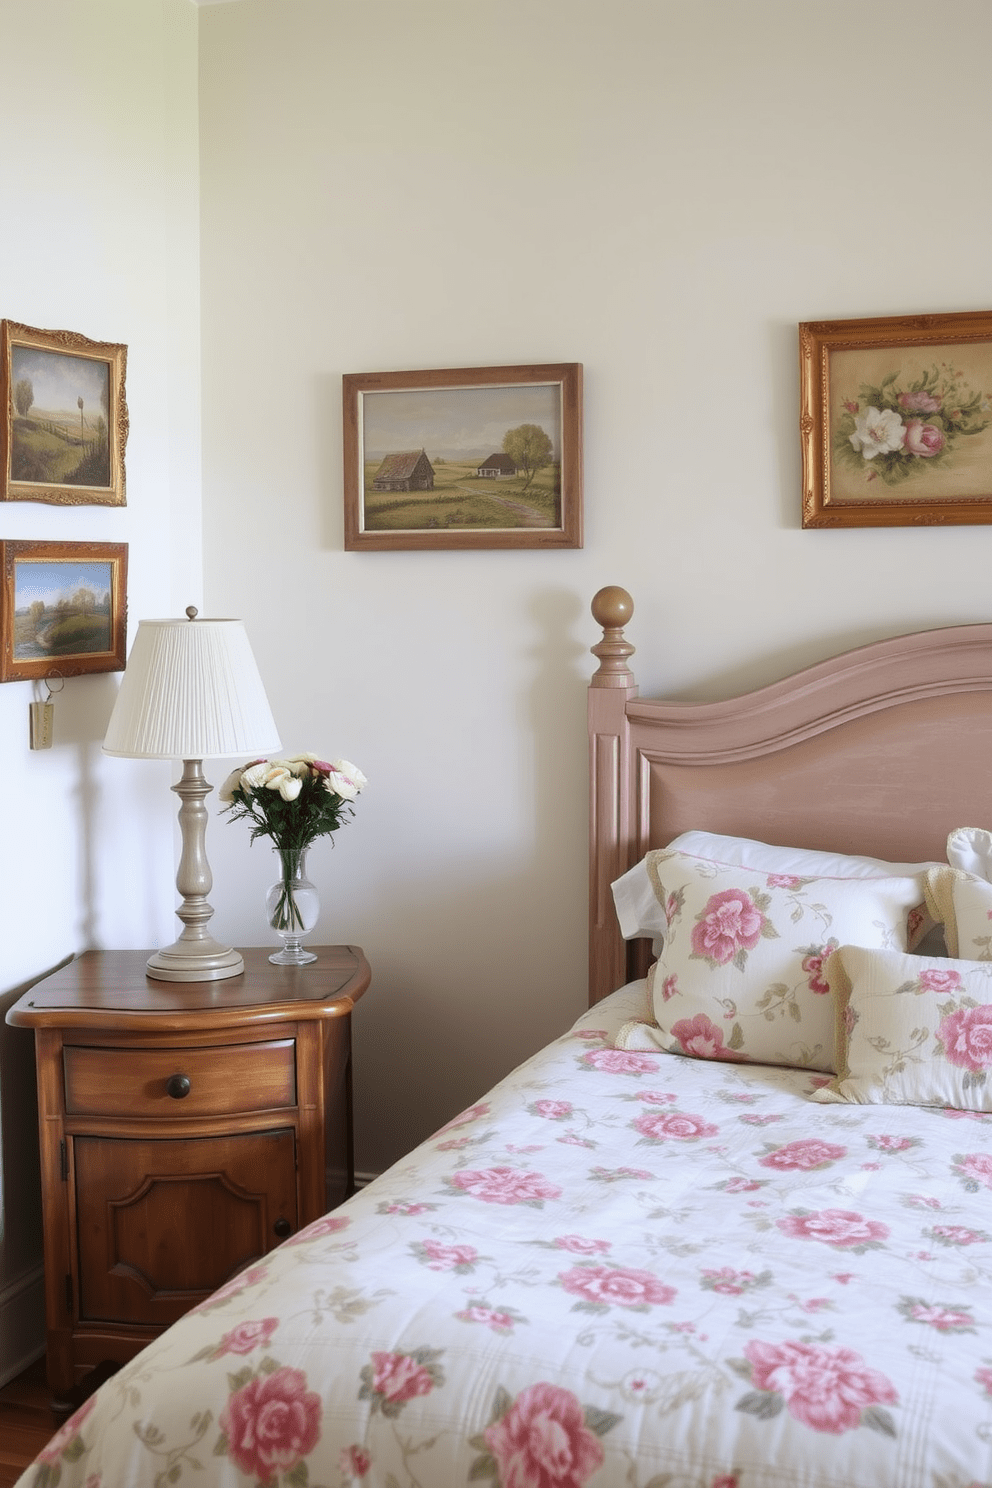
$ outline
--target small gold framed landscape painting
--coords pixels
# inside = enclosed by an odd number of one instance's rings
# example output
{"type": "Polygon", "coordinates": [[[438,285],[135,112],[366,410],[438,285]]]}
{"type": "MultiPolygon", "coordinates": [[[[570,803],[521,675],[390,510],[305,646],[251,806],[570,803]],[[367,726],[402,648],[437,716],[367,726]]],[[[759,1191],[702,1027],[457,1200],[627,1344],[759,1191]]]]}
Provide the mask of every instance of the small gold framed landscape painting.
{"type": "Polygon", "coordinates": [[[992,523],[992,312],[961,313],[802,323],[799,327],[804,527],[854,527],[992,523]]]}
{"type": "Polygon", "coordinates": [[[99,342],[73,332],[40,330],[5,320],[0,323],[0,392],[4,412],[0,422],[0,460],[2,467],[0,499],[71,505],[126,505],[124,455],[128,429],[128,415],[125,397],[126,346],[99,342]]]}
{"type": "Polygon", "coordinates": [[[582,546],[582,366],[572,363],[345,375],[343,379],[344,453],[344,545],[346,550],[578,548],[582,546]]]}
{"type": "Polygon", "coordinates": [[[79,542],[0,541],[0,572],[3,578],[0,599],[0,682],[123,670],[126,662],[126,607],[127,545],[79,542]]]}

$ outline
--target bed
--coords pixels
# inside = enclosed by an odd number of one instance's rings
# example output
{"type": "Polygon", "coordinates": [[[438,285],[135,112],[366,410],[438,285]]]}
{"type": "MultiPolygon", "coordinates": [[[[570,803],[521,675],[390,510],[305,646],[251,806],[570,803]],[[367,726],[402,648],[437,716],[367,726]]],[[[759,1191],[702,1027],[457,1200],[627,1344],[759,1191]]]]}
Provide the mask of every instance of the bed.
{"type": "Polygon", "coordinates": [[[630,667],[630,596],[609,587],[592,602],[602,633],[590,690],[590,1009],[569,1029],[356,1196],[241,1272],[107,1381],[60,1431],[21,1481],[25,1488],[115,1488],[138,1485],[437,1488],[483,1482],[506,1488],[979,1488],[992,1483],[992,1105],[984,1076],[992,1063],[989,837],[967,824],[992,820],[992,625],[958,626],[877,642],[743,697],[710,704],[640,700],[630,667]]]}

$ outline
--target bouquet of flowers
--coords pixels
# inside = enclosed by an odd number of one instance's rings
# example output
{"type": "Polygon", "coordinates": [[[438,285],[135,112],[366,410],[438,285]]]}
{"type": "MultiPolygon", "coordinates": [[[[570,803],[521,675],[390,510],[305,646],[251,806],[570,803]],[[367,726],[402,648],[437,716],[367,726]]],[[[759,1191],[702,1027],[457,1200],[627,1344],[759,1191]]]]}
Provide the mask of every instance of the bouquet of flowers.
{"type": "Polygon", "coordinates": [[[231,772],[218,793],[230,820],[246,820],[250,825],[250,841],[267,835],[281,856],[281,883],[271,890],[270,925],[285,936],[294,937],[295,951],[289,943],[282,957],[298,963],[314,958],[298,948],[298,933],[308,931],[316,922],[318,906],[316,892],[303,873],[303,855],[316,838],[334,833],[354,813],[352,803],[368,781],[359,768],[343,758],[328,762],[308,753],[283,759],[254,761],[231,772]]]}
{"type": "Polygon", "coordinates": [[[857,398],[843,397],[835,428],[834,455],[850,468],[863,470],[867,481],[880,477],[886,484],[895,485],[947,457],[958,439],[983,433],[992,421],[992,403],[988,394],[972,389],[951,365],[944,363],[928,367],[916,378],[901,380],[898,368],[888,373],[877,385],[862,383],[857,398]]]}

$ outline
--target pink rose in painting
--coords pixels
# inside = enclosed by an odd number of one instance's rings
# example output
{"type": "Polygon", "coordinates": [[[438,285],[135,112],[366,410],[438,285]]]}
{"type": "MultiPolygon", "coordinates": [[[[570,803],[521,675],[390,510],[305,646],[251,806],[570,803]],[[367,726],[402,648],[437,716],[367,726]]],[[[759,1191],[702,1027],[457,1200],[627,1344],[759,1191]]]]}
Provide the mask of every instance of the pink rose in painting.
{"type": "Polygon", "coordinates": [[[215,1352],[215,1358],[227,1353],[243,1355],[250,1353],[256,1348],[265,1348],[278,1326],[278,1318],[267,1318],[260,1321],[249,1321],[243,1322],[223,1336],[215,1352]]]}
{"type": "Polygon", "coordinates": [[[443,1271],[472,1265],[478,1257],[477,1249],[469,1245],[448,1245],[432,1239],[426,1239],[422,1245],[423,1254],[428,1258],[428,1269],[443,1271]]]}
{"type": "Polygon", "coordinates": [[[374,1351],[371,1356],[373,1364],[372,1391],[390,1402],[404,1402],[427,1394],[434,1388],[434,1377],[428,1369],[407,1354],[374,1351]]]}
{"type": "Polygon", "coordinates": [[[906,426],[904,446],[909,453],[919,457],[928,458],[938,454],[945,444],[946,440],[944,433],[934,424],[926,423],[919,419],[910,419],[906,426]]]}
{"type": "Polygon", "coordinates": [[[558,1120],[567,1118],[572,1114],[573,1108],[570,1102],[550,1099],[541,1099],[534,1103],[532,1109],[534,1113],[547,1119],[558,1120]]]}
{"type": "Polygon", "coordinates": [[[651,1273],[640,1269],[611,1267],[606,1265],[580,1266],[559,1275],[559,1280],[566,1291],[588,1302],[636,1307],[647,1305],[662,1305],[670,1303],[676,1295],[675,1289],[662,1283],[651,1273]]]}
{"type": "Polygon", "coordinates": [[[987,1394],[992,1398],[992,1368],[981,1367],[975,1371],[975,1381],[982,1385],[987,1394]]]}
{"type": "Polygon", "coordinates": [[[585,1424],[584,1409],[574,1395],[556,1385],[539,1383],[522,1390],[504,1417],[483,1431],[485,1442],[497,1465],[499,1481],[503,1488],[578,1488],[603,1464],[604,1452],[599,1439],[585,1424]]]}
{"type": "Polygon", "coordinates": [[[339,1458],[339,1468],[346,1477],[355,1478],[360,1478],[365,1476],[371,1465],[371,1459],[368,1453],[357,1443],[341,1451],[339,1458]]]}
{"type": "Polygon", "coordinates": [[[951,1063],[974,1072],[982,1071],[992,1067],[992,1004],[970,1008],[962,1008],[946,1016],[941,1022],[938,1029],[938,1037],[943,1044],[946,1057],[951,1063]]]}
{"type": "Polygon", "coordinates": [[[559,1198],[561,1189],[547,1180],[542,1175],[506,1167],[497,1167],[486,1170],[463,1170],[452,1175],[450,1182],[464,1192],[484,1202],[505,1205],[529,1203],[542,1203],[546,1200],[559,1198]]]}
{"type": "Polygon", "coordinates": [[[49,1465],[57,1463],[63,1452],[79,1434],[80,1428],[95,1406],[95,1398],[91,1397],[62,1425],[37,1456],[37,1462],[49,1465]]]}
{"type": "Polygon", "coordinates": [[[896,1403],[898,1397],[891,1383],[884,1375],[868,1366],[862,1356],[851,1350],[798,1342],[773,1344],[751,1341],[744,1351],[752,1366],[752,1381],[756,1389],[782,1395],[791,1416],[813,1429],[837,1435],[859,1426],[863,1409],[872,1405],[896,1403]]]}
{"type": "Polygon", "coordinates": [[[306,1375],[300,1370],[284,1366],[270,1375],[255,1377],[231,1396],[220,1415],[219,1423],[228,1440],[228,1452],[243,1473],[255,1476],[260,1483],[268,1483],[291,1470],[314,1449],[320,1436],[321,1404],[319,1395],[307,1389],[306,1375]]]}
{"type": "Polygon", "coordinates": [[[922,991],[937,993],[951,993],[957,990],[961,983],[961,975],[955,971],[933,968],[922,970],[919,979],[919,985],[922,991]]]}
{"type": "Polygon", "coordinates": [[[654,1140],[692,1140],[719,1135],[719,1128],[697,1116],[684,1114],[672,1111],[648,1111],[639,1116],[632,1124],[642,1135],[654,1140]]]}
{"type": "Polygon", "coordinates": [[[919,390],[900,394],[898,400],[901,407],[908,412],[917,413],[933,413],[939,411],[942,405],[942,399],[925,391],[919,390]]]}
{"type": "Polygon", "coordinates": [[[868,1220],[856,1212],[833,1209],[829,1209],[800,1216],[792,1215],[776,1220],[777,1227],[785,1234],[793,1238],[819,1240],[838,1249],[850,1249],[882,1243],[889,1237],[889,1227],[880,1222],[868,1220]]]}
{"type": "Polygon", "coordinates": [[[723,965],[733,960],[742,951],[753,949],[760,938],[765,921],[750,896],[743,889],[729,889],[711,896],[691,932],[691,943],[694,954],[717,965],[723,965]]]}
{"type": "Polygon", "coordinates": [[[724,1046],[722,1030],[703,1013],[698,1013],[691,1019],[682,1019],[673,1024],[670,1034],[677,1039],[685,1053],[698,1058],[709,1059],[734,1060],[743,1057],[724,1046]]]}
{"type": "Polygon", "coordinates": [[[609,1073],[628,1074],[639,1074],[657,1071],[657,1061],[655,1056],[613,1049],[595,1051],[583,1056],[581,1062],[585,1067],[609,1073]]]}
{"type": "Polygon", "coordinates": [[[759,1159],[761,1165],[784,1171],[811,1171],[823,1167],[845,1156],[847,1151],[845,1147],[814,1139],[804,1139],[789,1143],[759,1159]]]}
{"type": "Polygon", "coordinates": [[[601,1254],[611,1249],[611,1242],[603,1240],[589,1239],[576,1235],[568,1235],[555,1238],[554,1245],[558,1248],[574,1253],[585,1255],[601,1254]]]}
{"type": "Polygon", "coordinates": [[[455,1314],[460,1320],[479,1323],[489,1327],[492,1331],[502,1334],[512,1333],[514,1319],[511,1314],[480,1305],[473,1305],[455,1314]]]}

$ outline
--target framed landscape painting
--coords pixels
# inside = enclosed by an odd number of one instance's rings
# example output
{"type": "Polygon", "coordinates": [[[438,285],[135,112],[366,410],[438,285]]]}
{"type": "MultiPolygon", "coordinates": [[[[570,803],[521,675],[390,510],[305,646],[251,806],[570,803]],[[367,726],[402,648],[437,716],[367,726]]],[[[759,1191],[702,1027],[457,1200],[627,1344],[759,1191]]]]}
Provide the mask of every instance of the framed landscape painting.
{"type": "Polygon", "coordinates": [[[578,548],[582,546],[582,366],[574,363],[345,375],[343,379],[344,451],[344,545],[347,550],[578,548]]]}
{"type": "Polygon", "coordinates": [[[0,682],[123,670],[126,660],[126,601],[127,545],[78,542],[0,541],[0,570],[3,584],[0,599],[0,682]]]}
{"type": "Polygon", "coordinates": [[[992,523],[992,312],[962,312],[949,314],[801,323],[800,327],[801,417],[804,527],[845,527],[992,523]]]}
{"type": "Polygon", "coordinates": [[[129,428],[125,393],[126,346],[93,341],[74,332],[40,330],[6,320],[0,323],[0,392],[4,413],[0,423],[0,461],[2,465],[2,499],[72,505],[125,505],[124,452],[129,428]]]}

